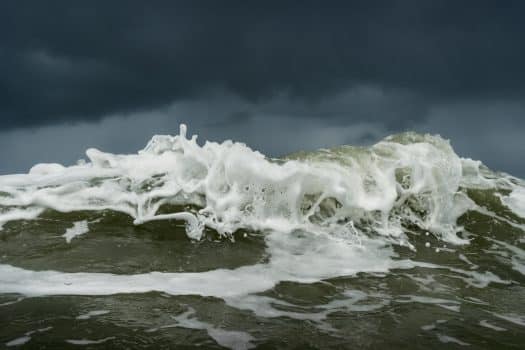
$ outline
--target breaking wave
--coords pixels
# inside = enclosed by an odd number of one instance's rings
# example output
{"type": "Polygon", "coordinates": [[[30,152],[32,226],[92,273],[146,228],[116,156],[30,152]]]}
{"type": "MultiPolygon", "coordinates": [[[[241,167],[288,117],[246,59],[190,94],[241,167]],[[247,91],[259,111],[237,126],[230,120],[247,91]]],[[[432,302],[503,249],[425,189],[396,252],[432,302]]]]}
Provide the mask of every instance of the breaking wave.
{"type": "Polygon", "coordinates": [[[206,226],[222,236],[231,236],[236,230],[292,232],[298,230],[316,233],[326,233],[358,242],[360,237],[380,236],[400,244],[411,244],[406,233],[420,230],[431,233],[447,243],[462,244],[468,242],[460,234],[462,227],[457,225],[457,219],[477,204],[469,197],[468,190],[494,190],[505,207],[523,218],[525,188],[521,180],[505,174],[493,173],[479,162],[458,157],[447,141],[438,136],[407,133],[391,136],[368,148],[347,146],[294,154],[282,159],[270,159],[241,143],[226,141],[222,143],[206,142],[200,147],[196,136],[186,138],[186,125],[181,125],[179,136],[154,136],[143,150],[131,155],[117,155],[90,149],[86,151],[88,159],[68,168],[58,164],[37,164],[28,174],[0,176],[0,225],[16,220],[37,218],[46,208],[61,212],[110,210],[129,214],[137,225],[154,220],[184,220],[187,224],[187,236],[199,241],[206,226]]]}
{"type": "MultiPolygon", "coordinates": [[[[466,213],[476,211],[524,231],[524,185],[521,179],[491,171],[480,162],[458,157],[447,141],[438,136],[407,133],[391,136],[368,148],[347,146],[293,154],[281,159],[271,159],[243,144],[230,141],[197,143],[197,137],[186,138],[186,126],[182,125],[178,136],[155,136],[142,151],[131,155],[116,155],[93,149],[86,150],[88,160],[69,167],[56,164],[37,164],[26,174],[0,176],[0,225],[36,220],[47,212],[91,212],[95,213],[120,212],[132,217],[134,225],[143,225],[151,221],[184,221],[188,238],[199,241],[207,231],[220,238],[234,239],[236,232],[257,232],[264,235],[267,257],[261,262],[232,269],[221,268],[202,272],[155,272],[143,274],[119,275],[104,273],[69,273],[53,271],[32,271],[5,264],[0,266],[0,292],[33,295],[60,294],[110,294],[154,290],[174,294],[210,295],[228,299],[265,291],[283,281],[309,283],[332,277],[351,275],[361,272],[386,273],[391,269],[444,268],[456,274],[469,285],[479,287],[492,283],[510,283],[493,273],[464,270],[398,256],[395,247],[416,251],[418,247],[430,247],[430,237],[437,252],[447,244],[468,245],[470,233],[459,224],[466,213]]],[[[87,234],[95,221],[82,220],[74,223],[63,235],[68,243],[76,237],[87,234]]],[[[515,253],[511,265],[516,271],[525,272],[525,253],[516,246],[495,240],[496,244],[515,253]]]]}

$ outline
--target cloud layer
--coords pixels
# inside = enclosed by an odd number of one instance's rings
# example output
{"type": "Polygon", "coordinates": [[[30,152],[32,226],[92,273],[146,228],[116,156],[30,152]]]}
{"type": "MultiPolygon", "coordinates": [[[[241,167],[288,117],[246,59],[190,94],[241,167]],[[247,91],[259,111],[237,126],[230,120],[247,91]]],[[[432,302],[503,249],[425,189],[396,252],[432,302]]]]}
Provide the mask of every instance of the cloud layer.
{"type": "Polygon", "coordinates": [[[496,2],[373,1],[362,3],[337,1],[327,4],[316,1],[265,1],[256,5],[242,1],[180,1],[154,2],[132,1],[118,2],[94,1],[83,5],[66,1],[31,3],[5,2],[0,5],[0,57],[2,97],[0,104],[4,128],[48,123],[74,118],[93,120],[108,114],[157,107],[177,99],[206,96],[211,90],[223,90],[255,102],[280,92],[299,98],[318,99],[357,85],[375,86],[413,92],[426,99],[522,98],[525,90],[525,41],[521,39],[525,28],[523,2],[496,2]]]}
{"type": "Polygon", "coordinates": [[[513,150],[525,148],[521,135],[524,130],[525,74],[524,3],[520,1],[493,2],[413,1],[322,2],[316,1],[266,1],[258,3],[239,1],[93,1],[83,4],[63,0],[50,2],[4,2],[0,4],[0,146],[0,172],[24,170],[28,164],[50,158],[67,162],[78,156],[80,149],[90,146],[125,152],[136,150],[154,133],[173,133],[179,120],[184,120],[206,137],[238,139],[273,154],[282,154],[292,150],[345,143],[370,143],[387,134],[409,129],[438,133],[450,138],[460,151],[507,171],[525,175],[525,168],[513,150]],[[61,134],[67,147],[55,148],[61,134]],[[106,135],[112,129],[119,135],[106,135]]]}
{"type": "Polygon", "coordinates": [[[477,104],[462,103],[433,106],[421,111],[421,118],[410,122],[402,118],[402,125],[397,125],[395,117],[386,124],[384,119],[373,117],[384,115],[389,109],[397,107],[398,96],[379,91],[364,91],[350,90],[314,105],[310,102],[294,101],[281,97],[276,97],[263,103],[248,103],[237,97],[221,95],[202,100],[185,100],[145,112],[110,115],[97,122],[76,122],[32,128],[17,129],[0,132],[0,173],[24,172],[37,162],[55,162],[70,164],[83,157],[87,147],[95,147],[109,152],[128,153],[142,149],[153,134],[177,134],[180,122],[188,124],[190,133],[197,133],[202,143],[206,140],[219,141],[230,139],[246,143],[251,147],[273,157],[301,150],[310,150],[344,144],[369,145],[392,133],[408,129],[424,133],[440,134],[449,139],[459,155],[481,160],[490,167],[524,177],[525,169],[523,162],[523,131],[525,127],[525,109],[522,105],[509,102],[477,104]],[[338,115],[344,115],[351,104],[353,110],[360,111],[355,118],[340,119],[338,115]],[[305,118],[299,116],[309,112],[305,118]]]}

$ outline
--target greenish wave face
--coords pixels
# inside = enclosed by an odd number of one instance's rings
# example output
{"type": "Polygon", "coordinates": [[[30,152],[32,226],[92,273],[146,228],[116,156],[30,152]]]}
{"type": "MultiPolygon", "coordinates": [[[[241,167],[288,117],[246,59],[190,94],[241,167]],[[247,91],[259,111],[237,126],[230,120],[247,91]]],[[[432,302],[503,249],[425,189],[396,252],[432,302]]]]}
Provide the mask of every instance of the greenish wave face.
{"type": "Polygon", "coordinates": [[[51,348],[172,348],[178,346],[199,346],[207,348],[420,348],[424,347],[521,348],[525,340],[525,194],[524,180],[489,170],[480,162],[458,157],[446,141],[437,136],[409,133],[394,135],[369,148],[346,146],[312,152],[300,152],[281,159],[268,159],[244,145],[232,142],[197,144],[196,137],[187,138],[184,125],[179,136],[155,136],[145,149],[134,155],[116,155],[88,149],[89,161],[70,167],[53,164],[38,164],[27,174],[0,176],[0,344],[6,347],[51,348]]]}

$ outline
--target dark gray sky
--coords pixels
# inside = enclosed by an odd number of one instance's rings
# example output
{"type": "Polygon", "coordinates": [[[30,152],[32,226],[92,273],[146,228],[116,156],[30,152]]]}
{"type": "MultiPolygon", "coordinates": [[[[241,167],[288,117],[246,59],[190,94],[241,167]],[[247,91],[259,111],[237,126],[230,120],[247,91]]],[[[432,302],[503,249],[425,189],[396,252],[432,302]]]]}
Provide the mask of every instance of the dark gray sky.
{"type": "Polygon", "coordinates": [[[243,142],[270,155],[340,144],[370,144],[389,134],[407,130],[436,133],[450,139],[460,155],[481,160],[492,168],[525,177],[525,78],[524,1],[254,1],[3,1],[0,5],[0,173],[20,172],[39,162],[73,163],[88,146],[114,152],[133,152],[143,147],[152,134],[177,134],[179,122],[184,122],[203,139],[219,140],[229,138],[243,142]]]}

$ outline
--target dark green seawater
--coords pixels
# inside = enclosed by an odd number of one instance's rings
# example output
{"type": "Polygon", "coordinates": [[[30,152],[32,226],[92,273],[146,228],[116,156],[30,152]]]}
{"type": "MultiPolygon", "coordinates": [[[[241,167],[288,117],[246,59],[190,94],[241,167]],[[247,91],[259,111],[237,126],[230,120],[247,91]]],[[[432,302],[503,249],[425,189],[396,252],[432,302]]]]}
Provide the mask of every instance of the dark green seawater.
{"type": "MultiPolygon", "coordinates": [[[[220,298],[187,295],[175,296],[160,292],[98,296],[61,295],[30,297],[14,294],[1,294],[0,299],[0,345],[31,349],[192,348],[223,348],[210,334],[217,330],[223,334],[225,344],[233,348],[254,347],[263,349],[386,348],[496,348],[523,349],[525,342],[525,277],[513,266],[513,259],[520,259],[506,243],[517,249],[524,249],[523,231],[508,223],[476,212],[469,212],[459,219],[472,240],[469,245],[455,246],[449,244],[438,252],[423,245],[428,241],[437,244],[434,237],[414,236],[417,252],[397,247],[399,257],[477,273],[492,272],[506,282],[480,286],[468,282],[464,274],[441,268],[394,269],[386,274],[359,273],[353,276],[342,276],[313,283],[282,282],[258,295],[272,298],[265,317],[227,304],[220,298]],[[198,320],[197,326],[177,321],[177,316],[188,312],[188,320],[198,320]],[[251,335],[249,343],[235,332],[242,332],[251,335]]],[[[101,213],[79,212],[64,214],[48,211],[35,220],[10,222],[0,233],[0,262],[35,271],[50,270],[69,272],[105,272],[117,274],[134,274],[155,271],[178,272],[198,272],[222,268],[231,269],[272,259],[265,250],[265,234],[237,232],[234,240],[220,239],[213,231],[207,231],[204,238],[198,242],[187,239],[181,222],[157,222],[135,227],[126,215],[110,212],[101,213]],[[79,220],[97,220],[87,234],[77,237],[67,244],[61,234],[79,220]]],[[[516,224],[525,224],[524,220],[499,207],[499,213],[516,224]]],[[[478,200],[488,194],[480,192],[478,200]]]]}

